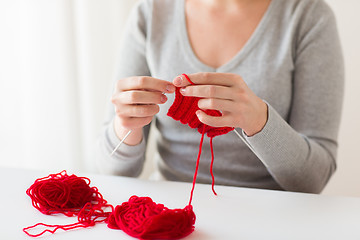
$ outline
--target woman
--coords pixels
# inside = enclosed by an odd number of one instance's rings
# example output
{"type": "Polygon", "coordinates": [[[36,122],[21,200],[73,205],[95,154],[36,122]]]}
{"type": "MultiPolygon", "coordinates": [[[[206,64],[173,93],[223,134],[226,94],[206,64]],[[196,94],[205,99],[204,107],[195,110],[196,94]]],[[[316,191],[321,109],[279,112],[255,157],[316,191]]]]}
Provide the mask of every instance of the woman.
{"type": "MultiPolygon", "coordinates": [[[[200,137],[197,131],[170,118],[166,114],[174,99],[175,87],[182,87],[182,95],[202,98],[198,104],[201,109],[216,109],[223,113],[222,117],[207,116],[203,111],[196,112],[200,121],[214,127],[226,126],[238,128],[254,151],[251,151],[233,132],[214,138],[215,156],[214,171],[217,184],[258,188],[317,193],[321,192],[336,168],[337,139],[343,96],[343,61],[334,14],[322,0],[143,0],[135,7],[128,21],[118,65],[118,76],[112,100],[113,105],[105,123],[105,130],[100,140],[98,162],[102,171],[113,174],[136,176],[141,173],[150,121],[156,117],[156,126],[160,133],[157,145],[159,155],[158,166],[162,176],[169,180],[192,181],[200,137]],[[111,152],[130,129],[132,133],[111,158],[111,152]],[[185,72],[195,85],[180,77],[185,72]]],[[[210,158],[209,143],[205,140],[199,169],[198,182],[211,183],[209,171],[210,158]]]]}

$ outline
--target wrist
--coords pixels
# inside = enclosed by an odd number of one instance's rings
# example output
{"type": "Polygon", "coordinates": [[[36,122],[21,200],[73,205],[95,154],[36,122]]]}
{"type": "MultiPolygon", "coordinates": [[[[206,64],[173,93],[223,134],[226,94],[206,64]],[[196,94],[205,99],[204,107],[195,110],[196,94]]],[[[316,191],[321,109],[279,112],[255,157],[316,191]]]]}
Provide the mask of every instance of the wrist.
{"type": "Polygon", "coordinates": [[[121,122],[117,115],[116,117],[115,115],[113,126],[116,135],[119,139],[120,142],[126,135],[130,130],[132,131],[130,135],[125,139],[124,143],[131,146],[137,145],[141,143],[143,137],[143,133],[142,128],[134,129],[127,129],[121,126],[120,122],[121,122]]]}
{"type": "Polygon", "coordinates": [[[257,115],[257,116],[251,125],[252,126],[247,129],[243,129],[244,133],[248,136],[250,137],[262,131],[266,124],[268,119],[268,106],[265,102],[261,100],[260,108],[259,108],[260,110],[257,115]]]}

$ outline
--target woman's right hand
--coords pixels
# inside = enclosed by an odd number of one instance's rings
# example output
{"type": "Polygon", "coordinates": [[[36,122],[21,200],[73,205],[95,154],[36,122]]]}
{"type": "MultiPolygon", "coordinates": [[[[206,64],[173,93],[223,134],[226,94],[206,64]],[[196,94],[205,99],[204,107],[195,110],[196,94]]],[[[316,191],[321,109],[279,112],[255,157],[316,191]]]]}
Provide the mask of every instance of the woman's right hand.
{"type": "Polygon", "coordinates": [[[112,102],[115,107],[116,116],[114,124],[115,124],[115,129],[117,136],[121,139],[130,129],[134,131],[129,135],[129,140],[125,142],[131,145],[134,145],[140,142],[142,138],[142,127],[148,124],[152,121],[153,116],[159,112],[159,104],[163,104],[168,100],[164,93],[175,93],[175,86],[170,82],[151,77],[143,76],[133,76],[135,77],[130,77],[119,80],[116,84],[114,93],[112,97],[112,102]]]}

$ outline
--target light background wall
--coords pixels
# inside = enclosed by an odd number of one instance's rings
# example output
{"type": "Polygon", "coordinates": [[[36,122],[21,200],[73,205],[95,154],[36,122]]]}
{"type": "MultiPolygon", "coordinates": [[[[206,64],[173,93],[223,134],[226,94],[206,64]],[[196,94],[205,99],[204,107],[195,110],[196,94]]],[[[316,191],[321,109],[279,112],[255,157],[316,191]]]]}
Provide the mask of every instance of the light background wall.
{"type": "Polygon", "coordinates": [[[340,130],[339,141],[338,166],[337,171],[324,191],[325,194],[338,195],[348,195],[360,197],[360,153],[359,155],[360,143],[359,139],[360,133],[360,45],[360,1],[354,0],[326,0],[332,8],[336,15],[345,59],[346,76],[344,105],[342,122],[340,130]]]}
{"type": "MultiPolygon", "coordinates": [[[[20,167],[41,169],[56,171],[64,169],[96,172],[93,159],[95,142],[100,130],[106,106],[109,101],[110,91],[114,74],[116,54],[125,20],[136,0],[0,0],[0,153],[0,166],[20,167]]],[[[360,133],[360,80],[360,46],[360,0],[326,0],[333,9],[336,14],[345,57],[346,73],[345,101],[339,141],[338,169],[323,194],[354,196],[360,197],[360,159],[358,151],[360,144],[358,140],[360,133]]],[[[149,146],[147,165],[142,177],[148,177],[152,169],[152,160],[154,145],[152,141],[149,146]]]]}

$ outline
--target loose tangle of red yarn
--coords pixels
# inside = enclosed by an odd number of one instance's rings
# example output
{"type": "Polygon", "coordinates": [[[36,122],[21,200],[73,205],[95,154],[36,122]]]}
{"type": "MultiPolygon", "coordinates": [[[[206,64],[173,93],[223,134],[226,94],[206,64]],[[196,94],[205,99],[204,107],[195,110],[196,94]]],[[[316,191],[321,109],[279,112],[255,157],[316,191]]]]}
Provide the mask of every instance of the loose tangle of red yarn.
{"type": "Polygon", "coordinates": [[[108,227],[114,229],[121,229],[129,235],[141,239],[179,239],[185,237],[194,231],[195,218],[196,218],[191,205],[186,206],[184,209],[168,209],[162,204],[157,204],[148,197],[143,197],[131,196],[128,202],[125,202],[121,205],[116,206],[115,210],[109,219],[108,227]]]}
{"type": "Polygon", "coordinates": [[[50,225],[41,223],[22,229],[28,236],[35,237],[40,236],[46,232],[54,233],[59,229],[65,230],[65,231],[77,228],[86,228],[100,222],[106,222],[111,213],[103,210],[108,207],[112,209],[114,208],[105,200],[96,187],[90,187],[90,179],[83,177],[78,177],[75,175],[68,175],[65,170],[56,174],[51,174],[46,177],[37,179],[27,190],[26,192],[32,201],[32,205],[42,213],[47,215],[60,214],[71,217],[72,216],[78,216],[78,222],[66,225],[50,225]],[[33,229],[39,225],[47,228],[38,234],[30,234],[29,230],[33,229]]]}

